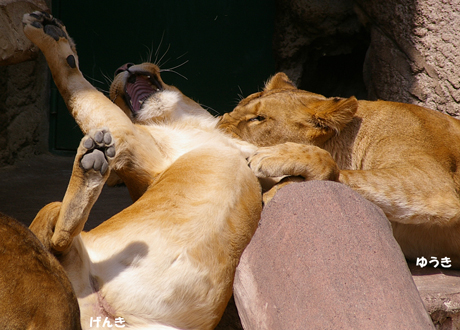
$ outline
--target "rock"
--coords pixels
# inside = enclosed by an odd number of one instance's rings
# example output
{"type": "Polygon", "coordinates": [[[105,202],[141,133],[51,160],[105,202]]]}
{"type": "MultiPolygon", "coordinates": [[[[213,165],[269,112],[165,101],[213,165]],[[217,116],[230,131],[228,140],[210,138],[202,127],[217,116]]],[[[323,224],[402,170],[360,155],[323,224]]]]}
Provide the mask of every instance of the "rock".
{"type": "Polygon", "coordinates": [[[433,325],[416,288],[401,250],[393,237],[389,223],[381,210],[347,187],[338,183],[322,181],[313,181],[288,185],[280,190],[264,209],[259,228],[243,255],[237,270],[234,287],[234,297],[244,329],[358,329],[375,329],[384,327],[388,329],[433,329],[433,325]]]}
{"type": "Polygon", "coordinates": [[[44,0],[0,0],[0,31],[3,31],[0,35],[0,66],[14,64],[36,58],[38,53],[38,48],[33,45],[25,36],[23,32],[22,18],[24,14],[38,10],[50,12],[44,0]]]}
{"type": "Polygon", "coordinates": [[[19,1],[7,0],[0,0],[0,119],[0,166],[12,164],[17,160],[26,158],[36,154],[40,154],[48,151],[49,117],[49,96],[50,90],[48,66],[43,56],[38,56],[39,51],[25,36],[23,32],[22,18],[25,13],[37,10],[49,11],[43,0],[23,0],[19,1]]]}
{"type": "Polygon", "coordinates": [[[421,268],[411,263],[410,267],[414,281],[427,310],[431,317],[437,330],[449,330],[460,329],[460,270],[454,270],[442,268],[437,268],[429,267],[421,268]]]}
{"type": "Polygon", "coordinates": [[[293,0],[276,0],[277,7],[274,34],[274,51],[277,71],[285,71],[299,88],[329,96],[340,96],[345,97],[354,95],[359,98],[378,99],[421,105],[460,118],[460,58],[458,54],[460,50],[460,14],[458,10],[458,1],[448,0],[443,1],[431,0],[315,0],[311,1],[293,0]]]}
{"type": "Polygon", "coordinates": [[[276,71],[284,71],[299,88],[330,96],[349,96],[354,95],[361,98],[366,96],[365,88],[362,78],[362,63],[369,43],[368,34],[360,22],[354,11],[354,0],[276,0],[276,14],[274,30],[273,46],[276,63],[276,71]]]}
{"type": "Polygon", "coordinates": [[[11,164],[20,159],[24,159],[37,154],[48,152],[49,116],[49,74],[47,64],[43,56],[39,56],[36,60],[29,61],[7,66],[0,66],[0,166],[11,164]]]}
{"type": "Polygon", "coordinates": [[[357,0],[357,9],[362,21],[367,25],[371,32],[371,44],[364,65],[364,76],[370,99],[379,99],[409,103],[420,105],[459,117],[460,117],[460,58],[458,54],[460,50],[460,14],[458,10],[458,1],[414,0],[390,0],[386,1],[372,0],[357,0]]]}

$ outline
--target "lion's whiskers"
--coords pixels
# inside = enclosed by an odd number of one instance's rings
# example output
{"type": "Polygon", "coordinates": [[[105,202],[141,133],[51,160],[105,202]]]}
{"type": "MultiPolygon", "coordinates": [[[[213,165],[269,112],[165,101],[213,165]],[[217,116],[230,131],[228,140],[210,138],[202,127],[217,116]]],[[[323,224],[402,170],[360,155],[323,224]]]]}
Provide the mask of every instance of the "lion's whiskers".
{"type": "Polygon", "coordinates": [[[113,79],[111,78],[106,74],[102,72],[101,73],[104,78],[106,82],[106,85],[107,83],[110,87],[111,83],[112,85],[113,79]]]}
{"type": "MultiPolygon", "coordinates": [[[[94,82],[97,82],[98,84],[105,85],[105,83],[104,82],[89,76],[83,73],[82,73],[84,77],[88,80],[90,80],[94,82]]],[[[109,94],[109,91],[97,86],[94,86],[97,90],[105,94],[109,94]]],[[[103,78],[107,79],[106,75],[101,71],[101,74],[105,77],[103,78]]]]}
{"type": "Polygon", "coordinates": [[[164,63],[161,63],[161,62],[165,56],[166,56],[170,49],[170,46],[172,45],[169,44],[166,50],[162,56],[158,59],[159,51],[159,49],[163,41],[163,35],[162,38],[155,54],[155,59],[154,64],[158,66],[159,67],[166,64],[169,60],[168,58],[164,63]]]}
{"type": "Polygon", "coordinates": [[[220,113],[216,110],[210,107],[203,104],[199,103],[200,106],[206,110],[211,113],[211,112],[215,113],[212,115],[219,116],[220,116],[220,113]]]}
{"type": "Polygon", "coordinates": [[[182,77],[187,80],[189,79],[185,76],[174,70],[175,69],[180,67],[184,65],[190,61],[188,60],[187,60],[182,63],[176,66],[166,69],[160,69],[160,73],[165,72],[171,72],[176,74],[182,77]]]}

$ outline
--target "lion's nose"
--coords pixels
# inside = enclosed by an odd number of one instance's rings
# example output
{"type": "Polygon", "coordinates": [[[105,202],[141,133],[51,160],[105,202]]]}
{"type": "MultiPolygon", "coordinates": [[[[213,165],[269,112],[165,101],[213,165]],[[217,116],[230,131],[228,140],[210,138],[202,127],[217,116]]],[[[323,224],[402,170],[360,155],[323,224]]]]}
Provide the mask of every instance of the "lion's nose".
{"type": "Polygon", "coordinates": [[[128,71],[129,68],[135,64],[132,63],[127,63],[123,65],[118,68],[115,72],[115,76],[122,72],[127,71],[128,71]]]}

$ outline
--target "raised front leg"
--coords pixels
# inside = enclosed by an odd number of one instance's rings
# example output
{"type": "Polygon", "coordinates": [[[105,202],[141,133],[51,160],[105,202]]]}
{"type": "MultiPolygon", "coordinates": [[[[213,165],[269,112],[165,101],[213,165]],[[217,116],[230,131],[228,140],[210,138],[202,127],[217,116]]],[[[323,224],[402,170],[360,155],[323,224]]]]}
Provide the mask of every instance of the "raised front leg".
{"type": "Polygon", "coordinates": [[[81,232],[88,218],[91,209],[98,198],[105,182],[109,175],[109,170],[110,164],[116,154],[113,138],[107,129],[101,129],[97,130],[93,130],[83,138],[77,151],[72,174],[67,190],[62,203],[53,203],[46,206],[40,211],[29,228],[33,231],[46,247],[55,253],[64,253],[71,245],[73,238],[81,232]]]}
{"type": "Polygon", "coordinates": [[[45,12],[35,12],[23,16],[24,33],[32,42],[38,46],[45,56],[55,82],[69,110],[82,130],[86,134],[92,129],[96,129],[100,127],[109,127],[116,137],[132,130],[132,124],[129,118],[105,96],[90,84],[83,76],[79,69],[78,58],[74,43],[69,36],[63,23],[45,12]]]}
{"type": "Polygon", "coordinates": [[[24,32],[27,37],[39,47],[45,56],[56,84],[67,105],[69,110],[82,130],[86,134],[101,127],[108,127],[113,137],[117,142],[117,154],[113,167],[126,184],[134,200],[141,196],[153,179],[155,175],[164,170],[164,160],[151,132],[152,128],[148,129],[134,125],[122,110],[96,89],[84,78],[78,67],[78,59],[73,41],[69,36],[62,22],[45,13],[35,12],[23,16],[24,32]]]}

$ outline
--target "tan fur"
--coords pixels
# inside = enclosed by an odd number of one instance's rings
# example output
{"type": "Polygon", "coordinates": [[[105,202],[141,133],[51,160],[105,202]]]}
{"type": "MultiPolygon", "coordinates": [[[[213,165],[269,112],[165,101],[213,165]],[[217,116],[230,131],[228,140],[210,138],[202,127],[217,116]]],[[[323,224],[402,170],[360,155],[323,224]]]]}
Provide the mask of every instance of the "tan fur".
{"type": "Polygon", "coordinates": [[[129,72],[144,77],[150,75],[156,78],[162,88],[150,96],[139,114],[132,115],[123,95],[130,73],[125,71],[118,74],[111,88],[111,97],[113,103],[85,80],[78,68],[78,58],[73,44],[62,25],[51,17],[39,12],[24,16],[24,32],[44,53],[56,83],[70,111],[85,134],[77,153],[70,182],[63,201],[46,206],[40,211],[30,227],[48,249],[55,253],[69,276],[79,302],[83,330],[90,328],[91,318],[109,317],[113,324],[116,317],[124,317],[126,328],[159,329],[211,329],[216,326],[232,293],[233,276],[241,254],[255,232],[261,211],[261,189],[245,158],[255,149],[251,145],[228,137],[216,128],[217,120],[174,87],[162,83],[158,66],[148,63],[131,67],[129,72]],[[109,175],[111,169],[126,183],[134,203],[129,207],[89,232],[81,232],[89,213],[109,175]],[[44,32],[40,24],[59,31],[57,40],[44,32]],[[102,168],[91,161],[93,156],[103,164],[102,168]]]}
{"type": "Polygon", "coordinates": [[[296,89],[284,73],[279,73],[268,82],[265,91],[254,94],[243,100],[231,113],[224,115],[220,123],[221,129],[260,147],[259,151],[250,159],[251,166],[259,176],[266,177],[288,175],[297,175],[307,179],[337,179],[334,172],[340,167],[339,181],[349,186],[382,208],[393,226],[394,234],[407,258],[413,260],[423,256],[429,260],[435,256],[439,261],[445,257],[451,258],[453,266],[460,268],[460,201],[459,197],[460,181],[460,122],[441,113],[413,105],[381,101],[359,101],[352,97],[347,99],[332,98],[296,89]],[[318,148],[328,153],[320,153],[318,148]]]}
{"type": "Polygon", "coordinates": [[[61,266],[51,253],[47,251],[35,236],[23,225],[12,218],[0,213],[0,324],[2,329],[16,330],[23,329],[37,330],[46,329],[54,330],[71,329],[81,329],[78,304],[70,282],[61,266]]]}

